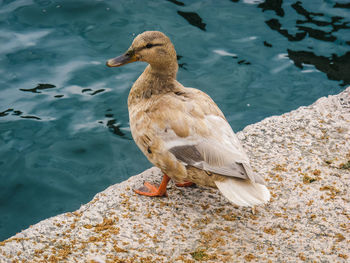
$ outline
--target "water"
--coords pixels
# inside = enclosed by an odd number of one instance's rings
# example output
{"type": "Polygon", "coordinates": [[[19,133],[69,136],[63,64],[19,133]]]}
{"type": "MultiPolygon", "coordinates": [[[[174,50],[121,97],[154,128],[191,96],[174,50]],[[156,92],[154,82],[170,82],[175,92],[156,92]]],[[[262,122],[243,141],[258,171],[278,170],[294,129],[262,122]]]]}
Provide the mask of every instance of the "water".
{"type": "Polygon", "coordinates": [[[20,0],[16,1],[0,1],[0,225],[0,241],[31,225],[50,216],[77,209],[82,204],[87,202],[98,192],[151,166],[132,141],[128,123],[127,98],[130,87],[145,67],[145,63],[134,63],[121,68],[110,69],[105,66],[106,60],[122,53],[128,48],[134,36],[146,30],[161,30],[173,40],[179,57],[178,80],[186,86],[198,88],[210,94],[224,112],[233,128],[237,131],[268,116],[280,114],[311,103],[321,96],[339,93],[350,80],[349,26],[350,16],[349,5],[342,1],[286,1],[274,7],[268,3],[283,1],[256,1],[252,0],[230,1],[81,1],[20,0]]]}

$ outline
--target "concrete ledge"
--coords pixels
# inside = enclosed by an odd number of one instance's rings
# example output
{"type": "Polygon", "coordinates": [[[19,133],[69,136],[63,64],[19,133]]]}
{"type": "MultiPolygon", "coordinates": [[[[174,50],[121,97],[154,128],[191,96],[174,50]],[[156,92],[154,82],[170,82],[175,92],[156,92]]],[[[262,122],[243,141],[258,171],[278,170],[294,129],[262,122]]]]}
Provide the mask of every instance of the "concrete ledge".
{"type": "Polygon", "coordinates": [[[95,196],[93,200],[76,211],[56,216],[43,221],[0,243],[0,262],[193,262],[197,261],[214,262],[348,262],[350,258],[350,124],[350,87],[338,95],[321,98],[311,106],[303,107],[281,116],[273,116],[253,125],[248,126],[238,134],[251,159],[253,168],[266,178],[272,194],[272,201],[264,207],[257,207],[255,215],[249,208],[235,208],[215,190],[200,187],[190,188],[177,188],[172,183],[169,185],[168,198],[151,198],[135,195],[131,189],[145,180],[160,182],[161,174],[157,168],[152,168],[119,184],[113,185],[95,196]]]}

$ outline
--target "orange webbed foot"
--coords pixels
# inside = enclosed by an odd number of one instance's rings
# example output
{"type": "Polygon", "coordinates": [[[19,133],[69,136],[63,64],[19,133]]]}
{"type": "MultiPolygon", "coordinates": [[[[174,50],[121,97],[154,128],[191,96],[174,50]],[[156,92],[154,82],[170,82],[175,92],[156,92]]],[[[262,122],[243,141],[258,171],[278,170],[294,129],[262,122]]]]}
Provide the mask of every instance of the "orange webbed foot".
{"type": "Polygon", "coordinates": [[[185,182],[181,183],[176,183],[174,184],[178,187],[189,187],[194,185],[194,183],[192,182],[185,182]]]}
{"type": "Polygon", "coordinates": [[[145,182],[143,186],[138,189],[134,189],[134,192],[140,195],[148,196],[152,197],[157,196],[167,196],[166,190],[164,191],[163,191],[152,184],[148,182],[145,182]]]}
{"type": "Polygon", "coordinates": [[[167,183],[169,182],[170,178],[166,175],[164,174],[162,181],[159,187],[158,188],[150,183],[146,182],[145,181],[144,186],[138,189],[134,189],[134,192],[141,195],[150,196],[152,197],[157,196],[167,196],[166,189],[167,183]]]}

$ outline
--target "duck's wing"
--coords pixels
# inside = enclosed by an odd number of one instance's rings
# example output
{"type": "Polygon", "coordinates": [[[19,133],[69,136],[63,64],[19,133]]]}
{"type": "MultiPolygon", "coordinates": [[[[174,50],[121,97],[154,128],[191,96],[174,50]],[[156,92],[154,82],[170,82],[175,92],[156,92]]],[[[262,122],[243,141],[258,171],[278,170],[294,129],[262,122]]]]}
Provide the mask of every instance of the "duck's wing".
{"type": "Polygon", "coordinates": [[[197,90],[190,89],[190,94],[182,94],[182,97],[174,97],[166,98],[166,103],[167,107],[163,107],[162,111],[153,112],[158,115],[151,118],[158,121],[154,122],[157,137],[162,141],[163,146],[185,165],[189,165],[210,172],[235,178],[249,179],[253,182],[264,184],[263,178],[253,172],[250,166],[248,158],[235,134],[220,110],[210,97],[204,93],[197,90]]]}

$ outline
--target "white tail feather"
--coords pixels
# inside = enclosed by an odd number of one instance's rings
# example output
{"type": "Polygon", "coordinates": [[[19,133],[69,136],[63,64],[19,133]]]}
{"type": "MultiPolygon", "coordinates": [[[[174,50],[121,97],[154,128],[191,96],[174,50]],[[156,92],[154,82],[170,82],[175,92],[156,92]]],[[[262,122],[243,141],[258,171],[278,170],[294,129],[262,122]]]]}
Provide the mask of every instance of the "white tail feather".
{"type": "Polygon", "coordinates": [[[254,183],[249,180],[245,180],[227,177],[224,181],[215,181],[216,185],[223,195],[230,201],[236,205],[241,206],[250,206],[259,205],[268,202],[270,199],[270,193],[268,189],[263,185],[258,183],[254,183]]]}

